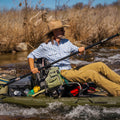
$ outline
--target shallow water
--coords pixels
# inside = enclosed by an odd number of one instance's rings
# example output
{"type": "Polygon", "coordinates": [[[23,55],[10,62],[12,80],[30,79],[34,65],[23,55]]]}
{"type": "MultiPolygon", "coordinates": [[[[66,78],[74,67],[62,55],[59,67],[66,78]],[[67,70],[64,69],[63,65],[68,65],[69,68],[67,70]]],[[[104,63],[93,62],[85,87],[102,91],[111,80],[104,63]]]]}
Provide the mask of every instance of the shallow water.
{"type": "MultiPolygon", "coordinates": [[[[46,108],[26,108],[19,106],[7,104],[0,104],[0,120],[43,120],[119,120],[120,118],[120,108],[108,108],[96,106],[89,106],[89,105],[73,107],[70,106],[64,107],[65,106],[61,103],[56,102],[54,103],[50,103],[48,107],[46,108]]],[[[110,68],[119,74],[120,74],[120,49],[114,49],[102,48],[97,50],[95,49],[90,50],[92,51],[90,55],[88,54],[82,56],[74,57],[70,60],[72,64],[78,65],[82,66],[93,62],[97,62],[101,61],[108,65],[110,68]]],[[[27,61],[27,57],[26,59],[28,53],[24,53],[19,54],[18,52],[19,55],[16,54],[16,57],[12,55],[7,56],[0,56],[0,63],[2,63],[1,65],[9,63],[11,64],[20,62],[27,61]]]]}
{"type": "Polygon", "coordinates": [[[23,62],[27,61],[27,58],[28,52],[18,52],[14,54],[10,53],[5,54],[1,55],[0,56],[0,67],[2,65],[11,64],[23,62]]]}

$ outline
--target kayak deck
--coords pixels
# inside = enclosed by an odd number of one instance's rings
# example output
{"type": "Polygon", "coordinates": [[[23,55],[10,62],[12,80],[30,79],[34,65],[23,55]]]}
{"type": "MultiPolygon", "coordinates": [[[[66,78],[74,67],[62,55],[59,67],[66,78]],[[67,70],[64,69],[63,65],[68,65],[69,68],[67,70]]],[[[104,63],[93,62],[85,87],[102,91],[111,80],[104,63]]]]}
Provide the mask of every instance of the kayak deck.
{"type": "Polygon", "coordinates": [[[67,105],[71,106],[84,105],[88,104],[89,105],[98,106],[113,107],[120,107],[120,97],[78,97],[80,98],[74,97],[64,97],[56,99],[55,99],[42,95],[38,96],[36,98],[28,97],[4,97],[4,99],[2,99],[3,96],[1,96],[1,100],[2,103],[6,103],[15,104],[27,107],[37,107],[35,108],[42,107],[46,107],[50,104],[49,103],[57,102],[61,102],[64,106],[67,105]]]}
{"type": "Polygon", "coordinates": [[[21,97],[15,96],[17,97],[12,97],[0,95],[0,102],[2,103],[6,103],[19,105],[27,107],[46,107],[50,104],[48,103],[59,102],[63,103],[63,105],[75,106],[80,105],[87,105],[85,104],[96,106],[114,107],[120,107],[120,97],[110,97],[106,96],[106,93],[104,92],[100,92],[102,93],[97,92],[97,94],[102,95],[103,93],[103,97],[97,96],[98,97],[93,96],[95,97],[88,97],[90,96],[84,97],[86,96],[82,97],[63,97],[56,99],[51,98],[53,97],[48,97],[42,94],[41,94],[38,96],[33,98],[31,97],[21,97]]]}

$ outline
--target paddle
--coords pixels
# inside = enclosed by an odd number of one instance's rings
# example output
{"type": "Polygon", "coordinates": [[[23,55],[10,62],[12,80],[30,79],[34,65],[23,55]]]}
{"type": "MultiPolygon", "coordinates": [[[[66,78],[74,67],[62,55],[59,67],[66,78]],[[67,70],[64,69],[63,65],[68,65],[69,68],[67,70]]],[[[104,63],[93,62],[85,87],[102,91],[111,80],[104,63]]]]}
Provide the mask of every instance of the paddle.
{"type": "MultiPolygon", "coordinates": [[[[58,60],[51,63],[38,69],[39,70],[43,69],[44,68],[48,68],[52,66],[54,64],[69,57],[70,57],[79,53],[79,51],[78,51],[76,52],[75,52],[58,60]]],[[[115,37],[120,35],[120,33],[118,33],[108,38],[102,40],[89,46],[85,48],[85,50],[89,49],[99,44],[101,44],[115,37]]],[[[4,87],[14,82],[23,78],[32,74],[32,72],[31,72],[27,74],[16,78],[10,79],[10,81],[6,84],[3,85],[3,87],[4,87]]]]}

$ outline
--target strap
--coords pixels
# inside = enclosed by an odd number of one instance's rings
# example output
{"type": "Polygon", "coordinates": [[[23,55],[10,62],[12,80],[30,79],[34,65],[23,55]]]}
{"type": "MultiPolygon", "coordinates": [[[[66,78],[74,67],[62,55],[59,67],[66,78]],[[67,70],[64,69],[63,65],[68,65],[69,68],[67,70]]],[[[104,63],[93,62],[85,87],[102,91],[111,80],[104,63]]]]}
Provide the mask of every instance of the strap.
{"type": "Polygon", "coordinates": [[[9,80],[2,78],[0,78],[0,81],[3,82],[7,83],[9,80]]]}
{"type": "Polygon", "coordinates": [[[69,82],[71,81],[69,81],[64,77],[60,74],[62,78],[63,79],[65,84],[69,85],[69,82]]]}

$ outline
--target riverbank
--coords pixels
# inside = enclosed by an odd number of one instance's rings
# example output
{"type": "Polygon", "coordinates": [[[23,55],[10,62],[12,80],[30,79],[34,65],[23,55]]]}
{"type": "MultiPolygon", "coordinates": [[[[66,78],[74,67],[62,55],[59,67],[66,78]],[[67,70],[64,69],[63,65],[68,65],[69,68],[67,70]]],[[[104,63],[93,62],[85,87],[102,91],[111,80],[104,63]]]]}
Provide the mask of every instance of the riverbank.
{"type": "MultiPolygon", "coordinates": [[[[58,9],[56,13],[56,10],[44,10],[38,8],[38,7],[34,9],[32,8],[27,8],[27,14],[25,14],[26,12],[24,8],[20,10],[14,10],[12,9],[8,11],[0,11],[0,34],[0,53],[4,53],[13,52],[17,51],[16,47],[18,43],[23,43],[23,42],[27,44],[28,49],[33,49],[37,47],[40,43],[44,42],[44,35],[48,32],[48,28],[47,23],[48,22],[56,18],[60,20],[65,24],[69,24],[70,25],[69,29],[65,29],[66,33],[65,35],[70,41],[74,43],[78,40],[80,44],[91,44],[101,40],[109,37],[119,32],[119,28],[120,24],[119,19],[120,21],[120,16],[118,13],[120,12],[119,5],[120,4],[115,4],[102,6],[99,5],[95,7],[90,7],[90,5],[85,5],[81,4],[79,7],[79,3],[69,8],[69,7],[58,9]]],[[[120,46],[120,38],[115,38],[112,42],[110,41],[103,45],[109,45],[116,46],[116,45],[120,46]]]]}

